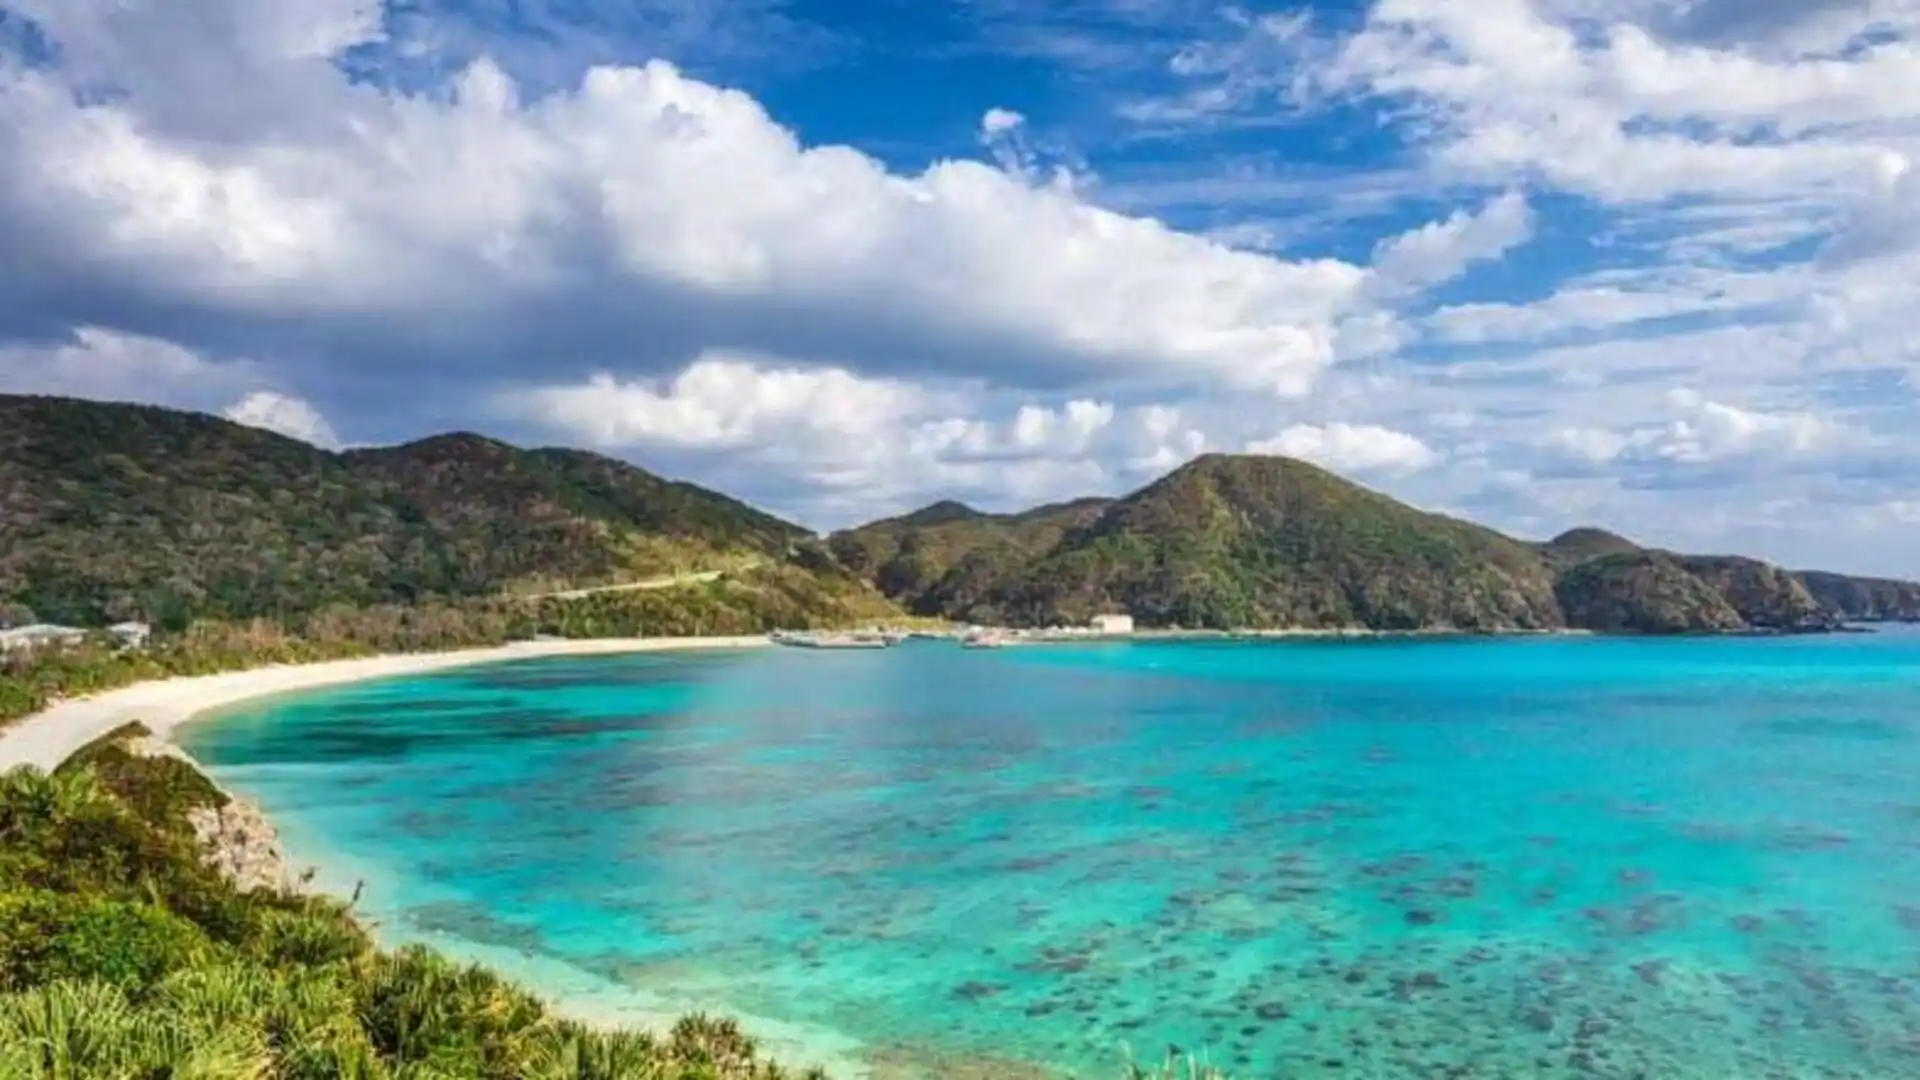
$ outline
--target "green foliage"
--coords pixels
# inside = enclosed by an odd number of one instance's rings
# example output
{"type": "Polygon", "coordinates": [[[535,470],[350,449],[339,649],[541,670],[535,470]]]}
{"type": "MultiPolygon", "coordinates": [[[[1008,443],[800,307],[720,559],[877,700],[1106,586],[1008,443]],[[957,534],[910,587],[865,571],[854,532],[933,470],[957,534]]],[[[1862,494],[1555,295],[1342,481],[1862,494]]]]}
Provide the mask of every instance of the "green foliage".
{"type": "Polygon", "coordinates": [[[994,621],[999,614],[987,606],[1003,572],[1050,553],[1068,533],[1097,519],[1110,503],[1103,499],[1086,499],[1004,515],[986,514],[954,502],[940,502],[911,514],[834,534],[828,542],[839,562],[871,579],[880,590],[920,615],[994,621]]]}
{"type": "Polygon", "coordinates": [[[1874,617],[1920,616],[1920,587],[1787,573],[1753,560],[1675,556],[1644,551],[1629,540],[1596,528],[1573,529],[1545,544],[1528,544],[1473,524],[1415,509],[1310,465],[1282,458],[1206,455],[1119,501],[1088,500],[1011,515],[987,515],[950,502],[836,534],[829,541],[841,562],[868,575],[883,592],[915,611],[977,622],[1022,625],[1081,623],[1103,611],[1124,611],[1145,627],[1503,631],[1579,628],[1618,632],[1817,630],[1831,626],[1837,614],[1874,617]]]}
{"type": "Polygon", "coordinates": [[[11,989],[65,979],[95,979],[123,986],[146,985],[204,955],[211,943],[193,924],[153,904],[36,891],[0,895],[0,989],[11,989]]]}
{"type": "Polygon", "coordinates": [[[759,634],[778,629],[832,628],[897,619],[899,610],[863,582],[846,571],[812,572],[788,564],[757,567],[712,581],[671,588],[599,593],[572,600],[541,600],[535,617],[542,634],[577,638],[644,636],[722,636],[759,634]]]}
{"type": "Polygon", "coordinates": [[[519,599],[506,597],[460,602],[354,609],[331,607],[281,624],[259,619],[243,623],[200,622],[177,634],[159,637],[145,650],[129,651],[96,644],[18,652],[0,657],[0,725],[40,711],[57,699],[91,694],[150,679],[391,653],[495,646],[544,634],[568,637],[730,635],[894,621],[901,613],[891,602],[816,546],[796,545],[789,559],[763,562],[709,581],[642,590],[599,592],[576,598],[519,599]]]}
{"type": "Polygon", "coordinates": [[[1002,517],[945,518],[931,525],[913,525],[914,517],[839,534],[832,542],[849,565],[877,565],[877,580],[918,609],[934,608],[951,617],[1020,624],[1080,623],[1105,610],[1129,611],[1144,625],[1227,628],[1272,626],[1489,629],[1551,627],[1560,624],[1549,572],[1530,547],[1479,527],[1415,510],[1306,464],[1283,459],[1205,456],[1134,494],[1113,503],[1085,502],[1002,517]]]}
{"type": "Polygon", "coordinates": [[[733,499],[593,454],[564,450],[529,451],[467,433],[394,447],[337,454],[210,416],[143,406],[0,395],[0,505],[7,508],[0,554],[0,606],[83,627],[138,617],[174,633],[199,620],[268,618],[282,624],[332,606],[363,607],[493,596],[528,582],[588,583],[625,580],[721,562],[744,553],[777,558],[808,532],[733,499]]]}
{"type": "Polygon", "coordinates": [[[264,891],[239,893],[205,865],[186,815],[215,805],[206,788],[180,775],[181,761],[130,754],[120,743],[138,730],[101,742],[52,777],[21,769],[0,777],[0,1080],[185,1080],[427,1080],[779,1080],[783,1076],[731,1022],[689,1017],[660,1039],[642,1033],[592,1030],[552,1016],[538,1000],[483,968],[455,965],[421,948],[378,953],[337,903],[264,891]]]}

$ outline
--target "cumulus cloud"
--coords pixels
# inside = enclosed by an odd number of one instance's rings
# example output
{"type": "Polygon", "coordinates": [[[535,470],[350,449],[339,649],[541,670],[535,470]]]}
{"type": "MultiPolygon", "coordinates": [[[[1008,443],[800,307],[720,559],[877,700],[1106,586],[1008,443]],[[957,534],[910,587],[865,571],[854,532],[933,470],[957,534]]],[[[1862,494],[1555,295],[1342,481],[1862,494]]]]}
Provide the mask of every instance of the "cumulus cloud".
{"type": "Polygon", "coordinates": [[[1375,425],[1335,422],[1324,425],[1301,424],[1290,426],[1271,438],[1248,441],[1244,448],[1246,453],[1295,457],[1309,460],[1339,472],[1408,472],[1428,468],[1437,462],[1439,456],[1421,440],[1409,434],[1375,425]]]}
{"type": "Polygon", "coordinates": [[[581,384],[542,387],[503,394],[501,405],[593,445],[618,448],[645,444],[702,449],[734,449],[787,441],[800,437],[855,438],[873,435],[926,409],[930,397],[911,384],[861,378],[842,369],[809,369],[748,357],[712,355],[701,358],[670,379],[623,381],[609,373],[596,374],[581,384]]]}
{"type": "MultiPolygon", "coordinates": [[[[1776,37],[1774,54],[1665,38],[1656,33],[1673,5],[1633,4],[1588,5],[1557,0],[1494,0],[1468,5],[1442,0],[1379,0],[1361,31],[1343,42],[1336,60],[1314,73],[1322,89],[1414,103],[1435,131],[1440,159],[1452,168],[1505,180],[1519,170],[1606,201],[1633,202],[1702,194],[1777,195],[1798,190],[1853,190],[1870,181],[1887,151],[1872,132],[1916,114],[1920,77],[1914,43],[1903,37],[1863,43],[1845,56],[1833,56],[1831,39],[1776,37]]],[[[1829,12],[1859,34],[1883,22],[1857,10],[1829,12]]],[[[1739,30],[1736,20],[1717,19],[1726,33],[1739,30]]]]}
{"type": "Polygon", "coordinates": [[[172,342],[83,325],[59,341],[0,343],[0,392],[44,394],[142,401],[188,407],[209,407],[250,386],[258,385],[265,376],[256,365],[244,361],[214,362],[172,342]]]}
{"type": "Polygon", "coordinates": [[[1009,404],[978,384],[921,384],[863,377],[844,369],[800,364],[776,357],[717,354],[702,357],[672,377],[632,381],[601,373],[579,383],[517,388],[501,394],[494,407],[567,441],[644,457],[697,463],[735,478],[739,489],[763,494],[770,504],[785,506],[802,493],[815,517],[838,525],[895,509],[924,492],[937,491],[1007,507],[1123,488],[1186,461],[1206,448],[1206,435],[1178,409],[1156,405],[1124,407],[1100,399],[1074,398],[1053,405],[1009,404]]]}
{"type": "Polygon", "coordinates": [[[339,444],[338,437],[326,419],[310,404],[296,397],[273,391],[262,390],[249,393],[223,410],[222,415],[237,423],[270,431],[325,448],[332,448],[339,444]]]}
{"type": "MultiPolygon", "coordinates": [[[[278,6],[205,0],[205,36],[179,40],[180,55],[134,64],[120,93],[75,97],[75,86],[116,77],[104,60],[126,55],[159,6],[86,3],[42,14],[54,41],[82,40],[101,68],[10,68],[0,103],[0,220],[36,252],[0,306],[0,326],[48,314],[20,293],[58,296],[63,318],[122,321],[202,347],[294,350],[345,368],[407,362],[485,372],[507,371],[536,349],[549,364],[584,373],[609,362],[667,371],[703,347],[829,355],[865,373],[974,375],[1043,389],[1090,376],[1149,383],[1194,380],[1297,395],[1333,360],[1331,324],[1357,304],[1364,269],[1332,259],[1281,262],[1100,208],[1063,189],[973,161],[947,161],[904,175],[846,146],[806,147],[747,95],[690,78],[667,62],[590,69],[572,90],[527,102],[501,69],[480,60],[439,96],[398,97],[349,83],[322,61],[369,28],[343,11],[282,22],[278,6]],[[210,54],[239,55],[252,66],[245,98],[287,102],[278,123],[162,117],[148,111],[189,92],[148,69],[180,76],[210,54]]],[[[1003,141],[1020,132],[1004,110],[984,125],[1003,141]]]]}

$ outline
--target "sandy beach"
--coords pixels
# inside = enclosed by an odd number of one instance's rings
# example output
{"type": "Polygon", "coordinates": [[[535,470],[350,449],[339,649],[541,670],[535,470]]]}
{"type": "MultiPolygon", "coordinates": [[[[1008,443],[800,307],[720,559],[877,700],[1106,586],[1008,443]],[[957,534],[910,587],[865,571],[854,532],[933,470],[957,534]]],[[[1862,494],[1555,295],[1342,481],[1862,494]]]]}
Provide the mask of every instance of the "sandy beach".
{"type": "MultiPolygon", "coordinates": [[[[206,712],[256,698],[326,686],[520,659],[676,650],[753,648],[770,644],[766,636],[735,637],[539,640],[498,647],[434,653],[400,654],[300,665],[283,665],[214,675],[158,680],[57,704],[0,733],[0,772],[23,764],[50,770],[92,740],[136,720],[167,742],[180,726],[206,712]]],[[[367,927],[384,946],[422,942],[458,959],[485,964],[537,991],[562,1014],[594,1024],[662,1030],[680,1016],[703,1009],[731,1014],[777,1059],[798,1067],[821,1066],[837,1077],[860,1078],[869,1072],[858,1057],[859,1043],[829,1031],[741,1014],[716,1001],[690,1002],[606,981],[562,962],[440,935],[399,935],[375,921],[367,927]]],[[[317,876],[309,887],[344,898],[371,876],[351,853],[331,851],[315,845],[288,853],[289,864],[310,867],[317,876]]]]}
{"type": "Polygon", "coordinates": [[[684,649],[730,649],[768,645],[765,635],[744,637],[595,639],[525,641],[497,647],[434,653],[395,654],[301,665],[281,665],[213,675],[158,680],[59,703],[0,732],[0,772],[25,764],[49,771],[90,741],[126,723],[140,721],[158,738],[168,739],[174,729],[200,713],[263,696],[377,678],[408,675],[486,663],[550,656],[591,655],[684,649]]]}

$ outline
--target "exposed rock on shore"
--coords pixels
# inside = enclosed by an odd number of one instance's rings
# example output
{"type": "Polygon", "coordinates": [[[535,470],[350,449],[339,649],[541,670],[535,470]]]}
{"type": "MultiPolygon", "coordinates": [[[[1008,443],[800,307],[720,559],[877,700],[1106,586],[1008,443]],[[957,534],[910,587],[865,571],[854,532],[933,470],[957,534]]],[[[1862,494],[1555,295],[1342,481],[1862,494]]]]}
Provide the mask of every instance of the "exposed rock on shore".
{"type": "MultiPolygon", "coordinates": [[[[221,805],[190,809],[186,815],[205,852],[205,860],[242,891],[258,888],[296,891],[306,883],[291,869],[282,850],[277,830],[256,803],[223,790],[221,805]]],[[[199,768],[189,755],[171,743],[149,736],[137,736],[124,743],[128,752],[143,757],[172,757],[199,768]]]]}

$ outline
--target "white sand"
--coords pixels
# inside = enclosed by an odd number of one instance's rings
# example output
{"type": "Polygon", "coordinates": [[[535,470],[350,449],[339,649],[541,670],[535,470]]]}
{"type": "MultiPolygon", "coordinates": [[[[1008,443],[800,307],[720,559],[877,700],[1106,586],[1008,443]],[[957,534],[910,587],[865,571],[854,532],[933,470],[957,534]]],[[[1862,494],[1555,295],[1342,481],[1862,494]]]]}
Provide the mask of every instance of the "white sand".
{"type": "MultiPolygon", "coordinates": [[[[611,654],[684,649],[736,649],[770,644],[766,636],[744,637],[542,640],[499,647],[438,653],[402,654],[301,665],[285,665],[207,676],[158,680],[54,705],[0,733],[0,772],[25,763],[48,771],[95,738],[136,719],[163,740],[199,714],[253,698],[349,682],[534,657],[611,654]]],[[[616,984],[560,961],[441,935],[409,934],[394,937],[375,923],[369,928],[384,945],[417,940],[458,959],[482,963],[540,993],[558,1012],[589,1023],[663,1031],[678,1017],[697,1010],[733,1016],[773,1059],[795,1067],[819,1066],[843,1080],[861,1080],[869,1071],[857,1055],[862,1044],[830,1030],[742,1014],[717,1001],[690,1001],[616,984]]],[[[315,888],[345,898],[369,876],[350,853],[288,850],[291,863],[301,865],[314,855],[315,888]]]]}
{"type": "Polygon", "coordinates": [[[206,676],[172,678],[143,683],[89,697],[63,701],[0,732],[0,772],[25,764],[49,771],[95,738],[129,722],[139,721],[164,740],[180,725],[206,711],[262,696],[382,677],[399,676],[500,661],[549,656],[609,654],[678,649],[755,647],[769,643],[765,636],[742,637],[545,640],[516,643],[499,647],[436,653],[400,654],[300,665],[284,665],[206,676]]]}

